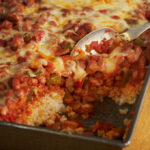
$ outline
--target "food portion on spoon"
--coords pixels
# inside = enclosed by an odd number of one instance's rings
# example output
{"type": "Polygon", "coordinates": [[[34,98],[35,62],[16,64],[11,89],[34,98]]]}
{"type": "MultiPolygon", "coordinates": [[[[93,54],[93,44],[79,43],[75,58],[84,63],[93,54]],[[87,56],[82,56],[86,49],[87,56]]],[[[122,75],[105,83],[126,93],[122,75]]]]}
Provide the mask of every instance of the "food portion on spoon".
{"type": "Polygon", "coordinates": [[[116,38],[120,38],[126,41],[131,41],[136,39],[144,32],[150,28],[150,23],[147,23],[147,24],[139,26],[138,26],[131,28],[127,31],[120,34],[116,31],[113,29],[108,27],[104,27],[96,30],[88,34],[79,41],[75,46],[72,52],[71,53],[72,56],[76,56],[81,53],[87,55],[98,55],[99,53],[99,52],[92,49],[89,51],[87,50],[88,45],[92,44],[94,42],[98,44],[99,43],[103,42],[103,40],[108,40],[116,38]]]}

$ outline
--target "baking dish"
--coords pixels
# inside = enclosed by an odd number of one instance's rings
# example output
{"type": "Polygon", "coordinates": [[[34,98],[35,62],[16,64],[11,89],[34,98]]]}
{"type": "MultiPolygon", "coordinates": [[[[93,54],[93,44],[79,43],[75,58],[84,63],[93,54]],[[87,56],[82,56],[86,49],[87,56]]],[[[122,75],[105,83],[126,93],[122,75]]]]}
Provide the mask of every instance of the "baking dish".
{"type": "MultiPolygon", "coordinates": [[[[51,149],[58,150],[80,150],[78,149],[85,150],[92,150],[90,149],[97,150],[118,150],[130,144],[136,124],[142,105],[148,84],[149,83],[150,67],[149,68],[146,75],[143,86],[141,91],[139,97],[136,102],[133,106],[128,106],[129,110],[133,110],[135,112],[133,116],[131,117],[132,121],[127,137],[125,141],[117,140],[109,140],[104,138],[93,136],[88,136],[76,134],[70,134],[58,131],[47,129],[42,127],[38,127],[28,126],[11,123],[1,121],[0,124],[0,134],[1,132],[0,141],[0,149],[6,150],[10,149],[15,150],[21,150],[19,149],[26,150],[34,150],[32,149],[41,150],[47,150],[51,149]]],[[[106,120],[110,122],[117,123],[115,124],[121,126],[121,122],[123,122],[124,116],[120,115],[121,114],[114,112],[116,111],[118,106],[111,101],[106,100],[103,104],[102,102],[99,107],[104,108],[102,109],[106,111],[101,114],[101,113],[95,117],[99,117],[103,120],[106,120]],[[106,103],[110,103],[107,108],[106,107],[106,103]],[[112,112],[110,117],[109,111],[114,111],[112,112]],[[112,106],[114,107],[109,107],[112,106]]],[[[91,124],[89,123],[95,121],[91,119],[90,121],[86,122],[86,124],[91,124]]],[[[129,113],[128,115],[124,117],[129,117],[129,113]]]]}
{"type": "MultiPolygon", "coordinates": [[[[81,7],[79,0],[73,4],[80,8],[69,10],[66,4],[64,9],[58,4],[52,4],[59,1],[47,0],[40,1],[34,0],[17,0],[0,1],[0,33],[0,52],[5,55],[1,57],[3,62],[0,67],[0,75],[2,76],[0,84],[1,103],[0,108],[0,119],[7,122],[0,122],[1,139],[0,146],[1,149],[66,149],[120,149],[129,144],[131,139],[138,115],[143,101],[143,97],[148,83],[149,69],[146,76],[144,76],[147,69],[145,65],[145,59],[149,62],[149,47],[145,49],[145,45],[144,41],[134,41],[137,45],[135,46],[128,44],[127,52],[123,53],[121,48],[114,50],[116,57],[112,57],[111,52],[108,48],[108,43],[104,39],[103,44],[107,45],[103,50],[94,48],[97,41],[91,43],[91,47],[103,54],[104,52],[110,58],[112,63],[109,63],[108,59],[104,57],[104,62],[109,66],[109,70],[105,68],[100,58],[92,57],[85,61],[81,60],[77,61],[70,57],[69,53],[76,42],[92,30],[101,26],[113,26],[118,31],[122,31],[127,28],[140,22],[142,24],[149,19],[145,15],[144,2],[137,3],[136,11],[131,6],[129,10],[125,10],[124,15],[119,16],[120,7],[124,3],[130,6],[130,2],[124,1],[120,1],[114,2],[118,9],[117,11],[106,10],[100,5],[94,8],[87,6],[92,6],[92,0],[86,5],[82,4],[81,7]],[[96,126],[96,122],[106,122],[107,129],[107,123],[115,127],[111,128],[119,129],[118,133],[123,131],[125,119],[133,120],[126,139],[123,143],[121,140],[110,140],[96,136],[96,132],[100,136],[100,127],[97,131],[88,132],[90,126],[96,126]],[[104,98],[101,96],[108,96],[121,104],[128,103],[132,103],[135,99],[139,90],[138,86],[142,85],[144,78],[145,77],[145,82],[140,95],[135,104],[118,106],[115,102],[107,98],[103,102],[98,104],[92,102],[104,98]],[[131,74],[131,90],[136,91],[135,96],[127,92],[129,88],[127,82],[131,74]],[[140,55],[141,51],[143,53],[135,67],[132,65],[140,55]],[[118,111],[128,110],[127,115],[121,115],[118,111]],[[74,131],[77,133],[90,134],[94,134],[95,136],[87,136],[73,133],[74,131]],[[85,119],[81,124],[77,117],[85,119]],[[105,18],[108,12],[108,23],[105,18]],[[120,87],[121,94],[116,90],[120,87]],[[70,22],[72,15],[76,16],[70,22]],[[66,133],[61,131],[72,132],[72,134],[66,133]],[[119,67],[122,71],[116,72],[119,67]],[[105,84],[102,86],[104,82],[109,89],[105,88],[105,84]],[[113,72],[115,77],[111,79],[111,75],[113,76],[113,72]],[[8,123],[8,122],[14,122],[20,124],[8,123]],[[58,129],[60,131],[50,130],[52,129],[58,129]],[[15,63],[8,62],[10,60],[14,61],[15,63]],[[10,58],[7,59],[7,52],[10,58]],[[54,49],[50,45],[55,45],[54,49]],[[93,77],[89,74],[93,72],[93,77]],[[65,104],[66,111],[63,110],[65,104]],[[142,78],[141,82],[137,81],[142,78]],[[133,15],[129,13],[133,11],[133,15]],[[15,54],[15,58],[11,54],[15,54]],[[60,107],[57,109],[58,103],[60,107]],[[40,127],[32,127],[34,126],[42,126],[40,127]],[[128,61],[131,64],[128,66],[128,61]],[[96,65],[99,65],[97,70],[96,65]],[[142,67],[139,70],[138,66],[142,67]],[[102,74],[104,70],[104,77],[102,74]],[[98,84],[100,86],[95,88],[98,84]],[[45,125],[48,129],[44,128],[45,125]]],[[[66,3],[70,1],[58,0],[66,3]]],[[[95,4],[98,5],[98,1],[95,0],[95,4]]],[[[114,137],[117,139],[123,137],[114,137]]],[[[101,136],[105,137],[106,133],[101,136]]]]}

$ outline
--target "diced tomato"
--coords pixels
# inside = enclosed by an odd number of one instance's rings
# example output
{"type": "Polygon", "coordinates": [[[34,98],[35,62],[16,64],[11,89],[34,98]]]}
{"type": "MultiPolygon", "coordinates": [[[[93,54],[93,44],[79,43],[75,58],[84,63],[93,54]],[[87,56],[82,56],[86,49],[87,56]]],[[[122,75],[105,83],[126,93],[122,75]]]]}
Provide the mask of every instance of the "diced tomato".
{"type": "Polygon", "coordinates": [[[135,51],[128,52],[130,53],[128,54],[127,59],[128,59],[129,63],[134,63],[138,60],[140,55],[141,55],[142,51],[142,50],[139,46],[137,47],[136,47],[135,51]]]}
{"type": "Polygon", "coordinates": [[[9,44],[13,50],[17,50],[17,49],[22,47],[24,43],[23,35],[21,34],[15,34],[12,40],[10,38],[9,43],[9,44]]]}
{"type": "Polygon", "coordinates": [[[63,128],[67,128],[68,127],[73,128],[77,128],[78,127],[78,123],[74,121],[64,121],[63,124],[63,128]]]}
{"type": "Polygon", "coordinates": [[[121,18],[120,17],[116,15],[112,16],[110,17],[117,20],[121,18]]]}
{"type": "Polygon", "coordinates": [[[102,122],[98,122],[100,121],[96,122],[96,124],[95,125],[91,127],[93,133],[94,132],[95,132],[99,130],[104,130],[106,132],[116,127],[108,123],[102,122]]]}
{"type": "Polygon", "coordinates": [[[27,61],[27,57],[23,57],[19,56],[17,60],[19,62],[17,63],[22,63],[27,61]]]}
{"type": "Polygon", "coordinates": [[[91,50],[92,49],[96,49],[95,50],[99,48],[99,46],[98,48],[99,44],[98,41],[93,41],[90,45],[91,50]]]}
{"type": "Polygon", "coordinates": [[[81,25],[80,26],[75,24],[76,25],[71,26],[72,29],[73,27],[74,32],[68,32],[68,34],[66,36],[72,39],[76,42],[78,41],[83,37],[90,32],[91,32],[92,28],[91,24],[87,23],[85,23],[81,25]]]}
{"type": "Polygon", "coordinates": [[[6,89],[6,87],[4,83],[0,82],[0,90],[2,91],[6,89]]]}
{"type": "Polygon", "coordinates": [[[150,10],[147,10],[146,13],[146,17],[149,21],[150,19],[150,10]]]}
{"type": "Polygon", "coordinates": [[[0,47],[1,47],[5,46],[6,42],[5,40],[0,39],[0,47]]]}
{"type": "Polygon", "coordinates": [[[3,22],[0,24],[0,29],[11,29],[13,24],[11,23],[13,22],[11,22],[7,20],[3,22]]]}
{"type": "Polygon", "coordinates": [[[93,8],[89,6],[85,6],[87,7],[83,7],[83,11],[89,12],[93,11],[93,8]]]}
{"type": "Polygon", "coordinates": [[[61,123],[59,122],[55,122],[55,123],[51,125],[47,125],[48,128],[55,130],[60,130],[61,128],[61,123]]]}
{"type": "Polygon", "coordinates": [[[21,88],[21,84],[19,79],[13,79],[12,83],[12,87],[16,90],[19,90],[21,88]]]}
{"type": "Polygon", "coordinates": [[[54,21],[50,21],[49,24],[53,26],[57,27],[57,23],[54,21]]]}
{"type": "Polygon", "coordinates": [[[107,40],[104,38],[99,44],[98,41],[93,41],[90,45],[91,51],[93,49],[99,53],[107,53],[108,52],[109,44],[109,40],[107,40]]]}
{"type": "Polygon", "coordinates": [[[16,100],[12,99],[13,98],[8,98],[5,103],[6,103],[6,106],[10,109],[15,109],[16,107],[16,102],[17,104],[16,100]]]}
{"type": "Polygon", "coordinates": [[[62,16],[65,17],[67,16],[68,13],[69,15],[70,11],[71,10],[63,8],[61,11],[62,11],[62,16]]]}
{"type": "Polygon", "coordinates": [[[108,10],[104,9],[98,11],[103,14],[107,14],[108,10]]]}
{"type": "Polygon", "coordinates": [[[42,30],[40,30],[36,32],[35,33],[33,38],[38,42],[42,40],[45,34],[46,33],[42,30]]]}
{"type": "Polygon", "coordinates": [[[23,89],[19,89],[21,90],[17,90],[16,95],[17,97],[21,99],[25,97],[26,93],[25,95],[25,90],[23,89]]]}
{"type": "Polygon", "coordinates": [[[28,32],[32,29],[32,26],[30,22],[28,21],[30,20],[26,20],[25,22],[24,20],[23,28],[22,26],[23,31],[28,32]]]}

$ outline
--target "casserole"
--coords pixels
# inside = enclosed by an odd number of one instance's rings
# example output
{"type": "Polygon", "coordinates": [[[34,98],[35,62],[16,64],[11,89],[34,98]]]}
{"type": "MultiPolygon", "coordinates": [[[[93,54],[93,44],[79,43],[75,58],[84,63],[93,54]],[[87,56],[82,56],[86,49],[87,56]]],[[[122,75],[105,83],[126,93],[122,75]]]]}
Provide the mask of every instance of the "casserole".
{"type": "MultiPolygon", "coordinates": [[[[4,121],[33,126],[45,126],[51,129],[67,132],[90,135],[97,135],[111,139],[122,139],[126,140],[127,132],[129,128],[129,121],[124,127],[123,122],[124,116],[117,116],[116,120],[111,119],[110,115],[114,116],[109,109],[104,107],[109,103],[110,108],[115,108],[115,115],[120,108],[120,112],[130,114],[130,106],[126,104],[132,104],[136,101],[141,90],[148,67],[149,60],[149,31],[133,42],[129,43],[124,41],[116,40],[104,41],[100,44],[94,41],[89,47],[97,51],[100,55],[99,57],[95,56],[88,57],[81,54],[74,58],[69,55],[75,43],[88,33],[93,30],[101,26],[107,26],[112,27],[121,32],[133,25],[146,23],[149,18],[149,13],[146,9],[146,2],[141,0],[127,1],[114,1],[110,0],[98,1],[94,0],[88,1],[68,1],[63,0],[54,1],[49,0],[38,1],[17,0],[7,1],[0,1],[0,25],[1,35],[0,33],[1,66],[0,70],[1,80],[0,86],[1,94],[0,120],[4,121]],[[105,100],[106,96],[113,99],[117,104],[124,105],[119,107],[109,100],[105,100]],[[95,105],[101,110],[98,114],[100,118],[93,114],[97,112],[95,105]],[[117,121],[119,117],[122,118],[122,121],[117,121]],[[100,99],[103,103],[97,104],[100,99]],[[90,122],[90,117],[96,118],[91,120],[90,122]],[[124,4],[125,8],[120,7],[124,4]],[[109,121],[106,119],[108,114],[109,121]]],[[[21,126],[22,125],[11,125],[15,127],[21,127],[18,131],[22,128],[25,128],[36,134],[33,130],[40,130],[48,132],[52,132],[47,129],[21,126]]],[[[2,129],[4,124],[10,126],[11,124],[2,122],[2,129]]],[[[57,134],[67,135],[65,133],[53,132],[57,134]]],[[[79,135],[71,135],[71,139],[75,136],[79,137],[79,135]]],[[[142,102],[142,95],[139,101],[142,102]]],[[[137,114],[134,116],[136,118],[137,114]]]]}

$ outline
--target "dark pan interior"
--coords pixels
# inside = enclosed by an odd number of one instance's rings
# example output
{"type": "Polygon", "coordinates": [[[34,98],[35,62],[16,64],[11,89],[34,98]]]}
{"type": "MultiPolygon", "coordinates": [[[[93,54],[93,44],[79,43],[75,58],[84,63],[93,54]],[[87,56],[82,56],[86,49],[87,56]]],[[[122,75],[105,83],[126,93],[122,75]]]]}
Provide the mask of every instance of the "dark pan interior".
{"type": "Polygon", "coordinates": [[[115,101],[109,98],[105,98],[103,102],[98,102],[100,103],[95,104],[95,114],[90,117],[90,118],[86,120],[82,120],[85,124],[87,127],[91,127],[90,126],[95,124],[97,122],[95,121],[100,121],[108,123],[120,128],[121,128],[125,127],[124,123],[124,119],[126,118],[128,119],[132,119],[133,116],[131,112],[136,110],[135,109],[135,108],[137,101],[133,104],[129,105],[130,104],[125,104],[121,106],[120,106],[114,102],[115,101]],[[119,109],[126,109],[124,108],[128,108],[128,110],[127,114],[123,115],[125,114],[120,114],[119,109]]]}

